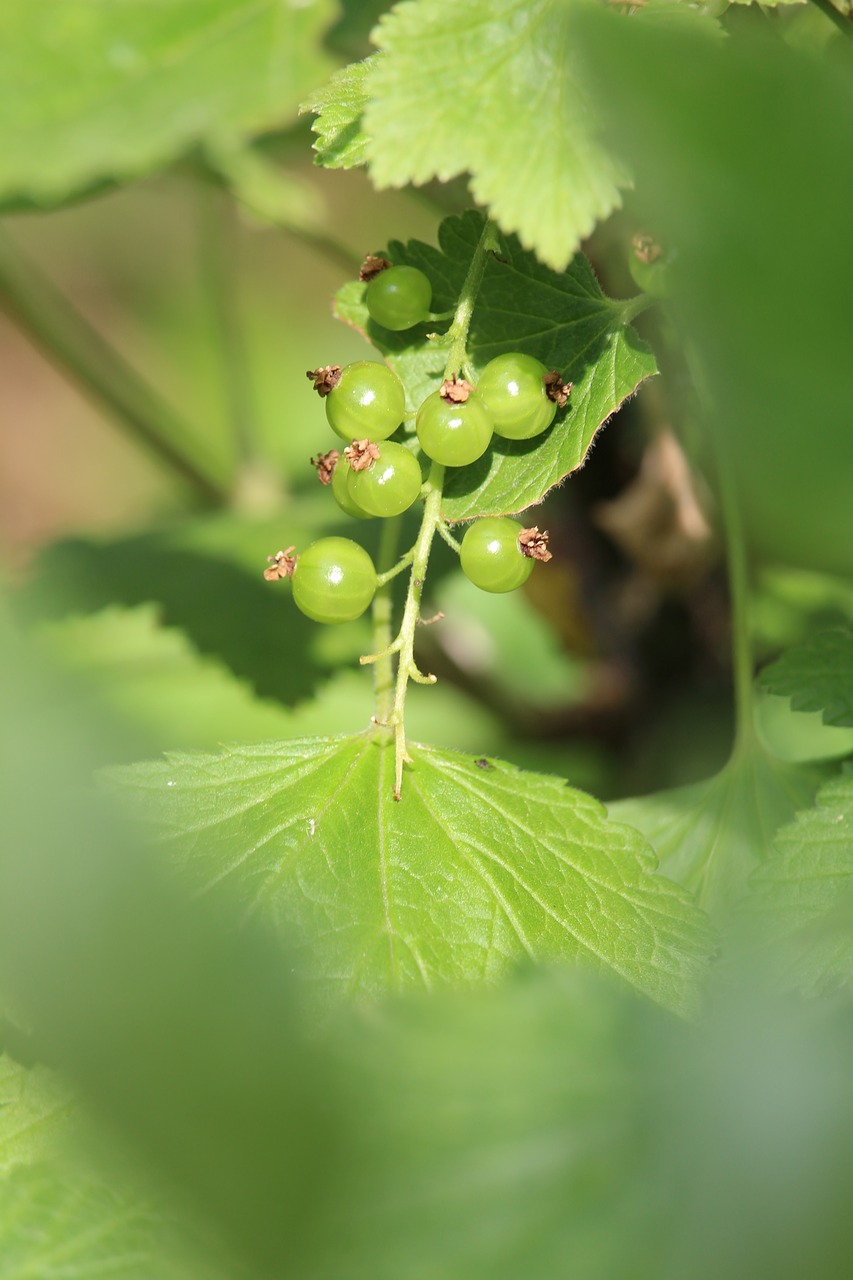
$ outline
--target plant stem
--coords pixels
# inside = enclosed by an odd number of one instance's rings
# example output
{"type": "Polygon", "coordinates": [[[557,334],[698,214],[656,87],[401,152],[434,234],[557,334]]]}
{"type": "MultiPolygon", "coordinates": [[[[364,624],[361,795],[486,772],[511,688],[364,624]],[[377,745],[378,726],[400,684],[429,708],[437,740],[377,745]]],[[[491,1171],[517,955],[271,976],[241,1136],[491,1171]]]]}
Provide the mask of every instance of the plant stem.
{"type": "MultiPolygon", "coordinates": [[[[749,618],[749,577],[744,530],[735,475],[725,440],[720,438],[720,433],[711,431],[710,435],[714,450],[728,574],[731,615],[731,636],[735,715],[735,736],[732,751],[732,760],[739,756],[752,745],[754,733],[753,657],[749,618]]],[[[707,387],[700,358],[692,346],[685,346],[685,354],[707,423],[715,411],[712,397],[707,387]]]]}
{"type": "Polygon", "coordinates": [[[209,310],[217,352],[217,358],[236,456],[241,467],[256,463],[255,409],[241,320],[235,270],[236,232],[233,203],[228,193],[204,183],[199,185],[199,247],[203,279],[209,302],[209,310]]]}
{"type": "MultiPolygon", "coordinates": [[[[436,532],[443,524],[441,509],[445,468],[433,461],[428,480],[423,519],[413,551],[412,568],[400,631],[394,645],[398,650],[398,666],[391,721],[394,727],[395,749],[395,777],[394,796],[397,801],[401,798],[403,767],[408,760],[405,730],[405,703],[409,679],[422,683],[435,683],[435,676],[421,674],[414,660],[414,644],[416,631],[420,618],[421,601],[431,547],[436,532]]],[[[462,368],[465,362],[468,337],[475,301],[483,277],[488,251],[497,248],[496,231],[487,219],[472,258],[447,337],[449,344],[444,376],[448,378],[462,368]]],[[[376,717],[382,719],[377,710],[376,717]]]]}
{"type": "MultiPolygon", "coordinates": [[[[379,725],[386,725],[391,721],[394,704],[394,675],[391,650],[390,652],[393,602],[391,579],[385,579],[377,589],[372,608],[374,654],[378,655],[374,662],[374,718],[379,725]]],[[[400,516],[383,521],[378,556],[380,575],[386,572],[386,566],[392,565],[395,559],[401,523],[400,516]]]]}
{"type": "Polygon", "coordinates": [[[187,443],[192,433],[182,419],[123,359],[1,230],[0,233],[0,305],[16,323],[26,330],[47,356],[94,400],[118,420],[136,440],[144,445],[193,489],[206,505],[222,505],[227,499],[227,490],[203,471],[190,456],[187,443]]]}
{"type": "Polygon", "coordinates": [[[617,304],[618,311],[622,324],[628,324],[639,315],[654,306],[657,300],[648,293],[642,293],[634,297],[617,304]]]}

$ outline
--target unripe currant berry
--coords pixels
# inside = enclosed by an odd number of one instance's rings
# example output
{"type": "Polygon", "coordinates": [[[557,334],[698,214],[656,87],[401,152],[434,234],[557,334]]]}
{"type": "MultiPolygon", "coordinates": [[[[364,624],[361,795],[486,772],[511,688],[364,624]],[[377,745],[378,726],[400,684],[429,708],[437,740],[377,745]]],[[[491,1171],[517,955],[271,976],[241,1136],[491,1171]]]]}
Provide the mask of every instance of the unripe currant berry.
{"type": "Polygon", "coordinates": [[[415,502],[421,492],[422,478],[420,465],[414,454],[403,445],[386,440],[374,451],[378,454],[363,467],[351,465],[347,482],[349,494],[355,504],[371,515],[379,517],[392,517],[403,513],[415,502]]]}
{"type": "Polygon", "coordinates": [[[544,432],[552,423],[558,407],[557,401],[549,396],[547,383],[548,373],[546,366],[532,356],[520,353],[509,353],[497,357],[486,365],[477,384],[477,394],[492,418],[495,433],[505,438],[517,440],[530,439],[544,432]]]}
{"type": "Polygon", "coordinates": [[[427,319],[430,312],[432,297],[432,287],[427,276],[417,268],[405,265],[387,267],[373,276],[368,283],[365,295],[365,301],[369,315],[376,323],[391,331],[403,331],[427,319]]]}
{"type": "Polygon", "coordinates": [[[482,590],[494,593],[502,593],[516,589],[526,581],[533,569],[533,559],[526,556],[518,539],[525,529],[519,522],[505,517],[492,517],[478,520],[468,528],[462,540],[460,556],[462,570],[470,581],[482,590]]]}
{"type": "Polygon", "coordinates": [[[417,411],[416,428],[419,441],[427,456],[443,466],[460,467],[474,462],[484,454],[492,439],[493,427],[491,417],[482,402],[465,381],[451,378],[443,384],[441,389],[428,396],[417,411]]]}
{"type": "Polygon", "coordinates": [[[318,393],[324,398],[327,420],[337,435],[348,441],[361,437],[382,441],[391,435],[403,421],[406,412],[405,393],[402,383],[393,370],[384,364],[371,361],[356,361],[342,368],[338,366],[327,366],[308,372],[318,393]]]}
{"type": "Polygon", "coordinates": [[[318,622],[329,623],[351,621],[361,616],[372,602],[377,586],[377,576],[371,557],[360,545],[349,539],[338,537],[327,537],[312,543],[297,559],[292,574],[293,598],[299,609],[308,617],[318,622]]]}

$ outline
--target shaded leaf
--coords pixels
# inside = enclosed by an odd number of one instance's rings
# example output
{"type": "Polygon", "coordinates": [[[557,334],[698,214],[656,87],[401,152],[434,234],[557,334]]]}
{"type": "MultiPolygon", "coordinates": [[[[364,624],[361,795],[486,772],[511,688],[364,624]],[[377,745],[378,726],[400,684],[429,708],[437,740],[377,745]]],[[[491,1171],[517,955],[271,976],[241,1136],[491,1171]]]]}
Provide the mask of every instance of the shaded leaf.
{"type": "Polygon", "coordinates": [[[646,837],[658,856],[662,870],[693,893],[698,904],[713,914],[724,913],[744,895],[750,874],[772,854],[773,834],[803,806],[810,804],[824,774],[820,769],[782,763],[755,745],[734,758],[715,777],[697,784],[645,796],[608,803],[608,812],[615,820],[633,825],[646,837]]]}
{"type": "Polygon", "coordinates": [[[326,72],[329,63],[318,47],[319,34],[335,9],[325,0],[295,6],[274,0],[172,0],[166,5],[139,0],[6,0],[0,14],[0,131],[5,140],[0,166],[0,198],[27,198],[39,204],[53,204],[106,179],[127,180],[168,163],[209,138],[224,134],[246,137],[290,122],[301,95],[326,72]]]}
{"type": "Polygon", "coordinates": [[[853,632],[837,629],[818,635],[803,645],[788,651],[762,671],[759,678],[760,684],[771,693],[790,698],[793,709],[800,711],[821,711],[826,725],[853,726],[853,632]]]}
{"type": "MultiPolygon", "coordinates": [[[[518,442],[495,438],[485,455],[471,466],[448,470],[442,511],[450,521],[517,512],[540,501],[547,491],[583,464],[598,429],[643,380],[657,371],[652,353],[621,318],[622,304],[605,298],[585,257],[577,255],[565,272],[558,273],[544,266],[512,236],[502,240],[499,258],[489,257],[474,311],[468,346],[469,359],[476,374],[496,355],[516,351],[533,354],[549,368],[557,368],[574,386],[567,406],[544,437],[518,442]]],[[[441,342],[425,340],[426,325],[403,333],[391,333],[370,321],[364,302],[365,285],[353,281],[339,289],[335,306],[339,317],[363,331],[405,382],[412,411],[441,384],[446,356],[441,342]]],[[[481,214],[470,212],[462,217],[448,217],[441,224],[438,250],[419,241],[391,242],[386,253],[392,262],[414,265],[425,272],[433,284],[433,307],[440,312],[455,306],[484,222],[481,214]]]]}
{"type": "Polygon", "coordinates": [[[393,748],[367,734],[351,738],[305,740],[238,748],[218,756],[176,756],[169,761],[117,770],[114,776],[141,799],[144,818],[162,828],[175,857],[201,887],[225,894],[274,919],[289,942],[300,949],[302,970],[342,990],[371,992],[495,978],[524,957],[583,959],[615,974],[663,1003],[688,1008],[709,942],[703,919],[676,885],[652,874],[655,863],[646,845],[628,828],[607,823],[602,805],[556,778],[524,773],[505,764],[413,745],[400,803],[393,802],[393,748]]]}
{"type": "Polygon", "coordinates": [[[813,807],[798,813],[793,821],[777,832],[774,842],[776,853],[754,873],[744,908],[746,915],[761,924],[764,935],[781,951],[786,971],[795,984],[812,991],[849,985],[853,979],[853,775],[848,771],[821,787],[813,807]]]}

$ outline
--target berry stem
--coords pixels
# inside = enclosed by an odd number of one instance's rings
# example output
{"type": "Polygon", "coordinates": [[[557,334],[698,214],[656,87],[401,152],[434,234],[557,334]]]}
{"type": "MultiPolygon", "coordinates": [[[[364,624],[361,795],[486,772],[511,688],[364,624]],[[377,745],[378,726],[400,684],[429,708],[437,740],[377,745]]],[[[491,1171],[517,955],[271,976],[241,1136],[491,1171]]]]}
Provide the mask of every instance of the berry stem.
{"type": "Polygon", "coordinates": [[[391,631],[393,606],[391,582],[392,576],[383,567],[393,563],[396,553],[401,523],[400,516],[383,520],[379,550],[377,558],[380,570],[379,584],[372,607],[374,654],[372,658],[374,669],[374,715],[377,722],[383,724],[390,721],[393,710],[394,673],[392,659],[391,631]]]}
{"type": "Polygon", "coordinates": [[[451,533],[449,527],[445,521],[441,519],[437,526],[437,531],[445,542],[458,554],[461,552],[461,545],[451,533]]]}
{"type": "Polygon", "coordinates": [[[147,383],[53,285],[5,233],[0,233],[0,307],[29,335],[54,364],[163,463],[192,489],[205,506],[224,506],[229,496],[226,488],[196,461],[193,440],[199,437],[171,406],[147,383]]]}
{"type": "MultiPolygon", "coordinates": [[[[405,731],[405,702],[409,681],[434,684],[435,676],[422,674],[414,661],[414,646],[416,631],[421,618],[421,601],[431,547],[437,530],[445,539],[450,537],[441,513],[445,468],[433,461],[425,489],[424,515],[412,555],[412,566],[401,626],[397,639],[391,647],[399,653],[392,713],[390,717],[395,739],[395,776],[394,799],[401,800],[403,765],[408,761],[405,731]]],[[[487,219],[463,285],[451,325],[446,336],[448,353],[444,376],[445,381],[465,366],[469,331],[475,302],[482,280],[488,253],[498,248],[497,232],[487,219]]],[[[390,718],[381,716],[377,700],[376,720],[387,723],[390,718]]]]}

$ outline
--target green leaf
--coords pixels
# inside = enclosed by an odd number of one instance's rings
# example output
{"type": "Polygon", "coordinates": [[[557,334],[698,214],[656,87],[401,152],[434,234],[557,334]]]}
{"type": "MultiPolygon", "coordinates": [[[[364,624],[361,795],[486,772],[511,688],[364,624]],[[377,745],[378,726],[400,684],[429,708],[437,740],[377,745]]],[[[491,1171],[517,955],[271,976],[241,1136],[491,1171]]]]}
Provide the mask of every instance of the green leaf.
{"type": "Polygon", "coordinates": [[[5,1054],[0,1057],[0,1175],[5,1176],[15,1167],[32,1163],[42,1158],[54,1148],[58,1138],[66,1134],[71,1110],[70,1090],[53,1075],[42,1067],[26,1071],[5,1054]]]}
{"type": "Polygon", "coordinates": [[[761,672],[759,679],[761,686],[773,694],[789,697],[794,711],[822,711],[825,724],[840,726],[853,726],[853,632],[837,629],[817,636],[804,645],[790,650],[761,672]]]}
{"type": "Polygon", "coordinates": [[[732,759],[715,777],[697,784],[607,804],[609,815],[638,829],[654,848],[663,871],[693,893],[698,904],[714,916],[723,914],[744,895],[750,874],[771,854],[774,834],[800,808],[811,803],[825,772],[776,760],[755,744],[732,759]]]}
{"type": "Polygon", "coordinates": [[[376,61],[375,56],[350,65],[336,72],[327,86],[316,93],[300,106],[300,113],[313,112],[318,116],[312,127],[319,139],[314,145],[317,164],[328,168],[350,168],[364,164],[366,159],[366,138],[361,129],[361,120],[367,100],[367,81],[372,66],[376,61]]]}
{"type": "MultiPolygon", "coordinates": [[[[469,341],[469,358],[476,374],[495,356],[510,351],[531,353],[574,383],[568,405],[545,437],[519,442],[496,439],[483,458],[470,466],[449,471],[442,513],[451,521],[517,512],[540,501],[550,489],[583,464],[597,431],[644,379],[657,372],[652,354],[621,317],[622,304],[605,298],[585,257],[577,255],[565,272],[558,273],[538,262],[512,235],[502,240],[499,258],[489,258],[473,315],[469,341]]],[[[405,382],[412,411],[441,384],[446,356],[440,341],[424,340],[425,325],[401,334],[386,331],[370,320],[364,303],[365,285],[352,281],[337,292],[337,316],[364,332],[405,382]]],[[[462,217],[446,217],[439,230],[439,250],[418,241],[391,242],[386,253],[391,261],[420,267],[431,279],[436,312],[454,307],[483,226],[482,214],[470,212],[462,217]]]]}
{"type": "Polygon", "coordinates": [[[774,841],[776,852],[751,878],[751,893],[743,905],[747,917],[762,924],[763,935],[782,951],[786,974],[799,986],[813,992],[850,984],[853,979],[853,773],[847,771],[820,788],[814,807],[798,813],[795,819],[778,832],[774,841]]]}
{"type": "Polygon", "coordinates": [[[158,606],[150,604],[127,610],[113,606],[91,616],[76,616],[37,627],[34,638],[60,666],[81,677],[97,702],[137,730],[125,749],[134,749],[134,757],[172,747],[192,748],[213,747],[226,740],[250,740],[288,734],[289,718],[286,709],[275,702],[256,698],[247,683],[239,680],[220,662],[200,655],[181,631],[160,626],[158,606]]]}
{"type": "Polygon", "coordinates": [[[371,175],[378,188],[447,179],[469,171],[471,191],[504,231],[517,233],[522,244],[556,269],[562,271],[593,226],[620,203],[619,187],[626,184],[626,171],[600,146],[588,96],[579,83],[577,57],[570,40],[567,5],[561,0],[423,0],[398,6],[381,20],[372,37],[383,54],[372,70],[364,124],[371,175]]]}
{"type": "Polygon", "coordinates": [[[166,164],[211,138],[223,135],[246,137],[290,123],[301,95],[328,72],[328,61],[318,48],[319,35],[335,10],[328,0],[296,5],[273,0],[171,0],[167,5],[131,0],[6,0],[0,14],[0,134],[5,139],[0,164],[0,199],[28,199],[39,204],[53,204],[105,180],[129,180],[166,164]]]}
{"type": "Polygon", "coordinates": [[[602,805],[556,778],[520,772],[513,766],[413,745],[400,803],[392,801],[394,749],[369,734],[348,738],[305,740],[237,748],[219,756],[185,756],[114,771],[120,782],[143,799],[144,817],[164,829],[175,857],[203,887],[220,891],[273,918],[289,941],[301,949],[304,972],[353,993],[496,978],[520,958],[583,959],[617,975],[661,1002],[683,1010],[690,1005],[709,940],[703,919],[676,885],[652,874],[655,862],[644,842],[628,829],[607,823],[602,805]]]}
{"type": "Polygon", "coordinates": [[[89,1166],[89,1159],[70,1145],[69,1137],[79,1130],[81,1121],[68,1086],[44,1068],[25,1069],[3,1054],[0,1058],[0,1254],[3,1277],[36,1277],[40,1280],[87,1280],[100,1275],[130,1280],[148,1280],[153,1274],[164,1280],[212,1280],[215,1274],[201,1257],[182,1257],[186,1242],[179,1242],[174,1223],[155,1211],[135,1191],[107,1182],[89,1166]]]}

